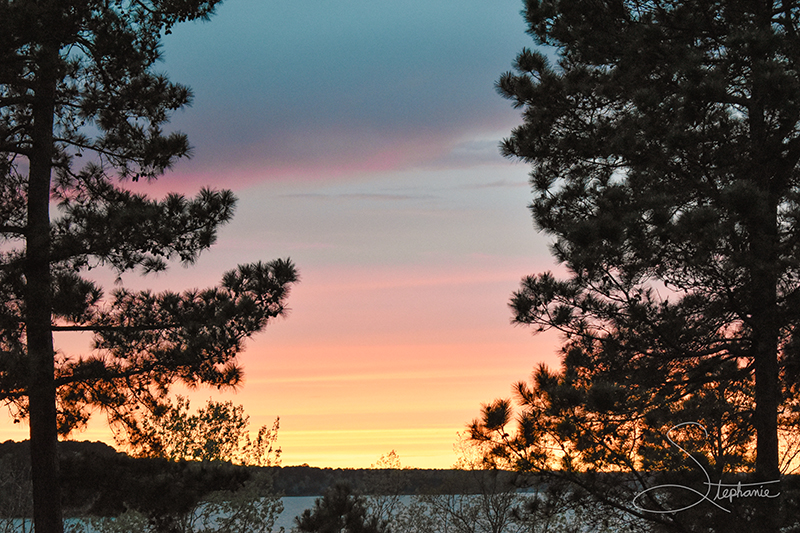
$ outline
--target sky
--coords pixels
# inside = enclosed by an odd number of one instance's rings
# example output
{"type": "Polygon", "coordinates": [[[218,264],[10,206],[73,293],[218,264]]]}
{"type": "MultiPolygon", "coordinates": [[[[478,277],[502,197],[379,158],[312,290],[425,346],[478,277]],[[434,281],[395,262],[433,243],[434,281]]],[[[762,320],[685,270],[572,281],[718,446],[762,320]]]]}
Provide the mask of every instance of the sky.
{"type": "MultiPolygon", "coordinates": [[[[367,467],[394,449],[405,467],[450,468],[455,462],[454,444],[484,403],[510,395],[513,383],[527,378],[538,363],[558,364],[558,337],[512,326],[508,300],[523,276],[557,268],[547,249],[547,237],[536,233],[527,208],[530,198],[526,165],[499,157],[497,145],[521,120],[518,111],[496,93],[494,84],[524,46],[534,46],[525,32],[521,0],[399,0],[391,3],[368,0],[225,0],[211,21],[180,25],[164,39],[162,71],[194,90],[193,106],[175,114],[170,127],[188,133],[194,153],[156,183],[140,185],[156,197],[169,190],[192,194],[204,186],[233,189],[239,200],[235,219],[220,231],[217,244],[189,269],[175,264],[168,273],[142,278],[126,274],[125,287],[179,290],[213,285],[238,264],[290,256],[302,276],[288,300],[290,312],[249,341],[240,357],[246,373],[244,385],[233,394],[203,389],[189,393],[194,408],[211,398],[243,405],[254,429],[280,417],[279,443],[284,465],[308,464],[321,467],[367,467]]],[[[86,431],[71,438],[112,442],[100,414],[86,431]]],[[[67,354],[82,350],[77,334],[57,333],[56,342],[67,354]]],[[[3,423],[0,440],[26,438],[27,428],[3,423]]]]}

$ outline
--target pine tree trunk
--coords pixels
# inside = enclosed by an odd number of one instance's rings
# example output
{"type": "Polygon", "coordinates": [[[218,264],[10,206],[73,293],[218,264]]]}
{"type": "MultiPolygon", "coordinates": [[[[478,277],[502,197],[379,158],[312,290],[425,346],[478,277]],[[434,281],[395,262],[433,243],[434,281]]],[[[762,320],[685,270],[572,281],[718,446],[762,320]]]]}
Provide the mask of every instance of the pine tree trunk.
{"type": "MultiPolygon", "coordinates": [[[[777,419],[781,396],[778,360],[779,339],[778,294],[778,200],[772,189],[777,186],[778,177],[766,146],[763,124],[763,113],[759,108],[756,113],[751,113],[751,131],[753,135],[753,151],[755,163],[752,170],[760,194],[754,199],[753,211],[748,230],[750,237],[750,286],[749,295],[750,322],[755,383],[755,409],[753,422],[756,433],[756,467],[755,476],[757,481],[771,481],[780,480],[778,430],[777,419]]],[[[763,531],[777,533],[780,529],[780,508],[778,499],[763,499],[757,503],[756,518],[763,531]]],[[[770,493],[779,492],[779,486],[770,485],[770,493]]],[[[754,90],[754,99],[758,104],[758,91],[754,90]]]]}
{"type": "MultiPolygon", "coordinates": [[[[778,216],[780,197],[788,182],[780,169],[781,153],[772,151],[766,120],[768,88],[771,82],[765,65],[770,64],[770,56],[763,50],[753,46],[751,61],[752,86],[748,111],[751,146],[752,167],[748,170],[760,193],[754,200],[749,230],[750,246],[750,325],[752,329],[755,387],[755,411],[753,420],[756,433],[756,479],[761,482],[780,480],[778,428],[777,420],[781,397],[778,358],[780,332],[778,310],[779,255],[778,216]]],[[[757,506],[755,519],[763,531],[778,533],[781,523],[779,499],[761,499],[757,506]]],[[[761,1],[755,5],[756,22],[765,36],[772,33],[772,2],[761,1]]],[[[771,487],[771,494],[779,490],[779,484],[771,487]]]]}
{"type": "Polygon", "coordinates": [[[54,146],[53,132],[56,92],[55,69],[59,51],[43,46],[41,52],[40,69],[36,77],[35,100],[33,112],[32,149],[30,158],[28,192],[25,277],[26,281],[25,312],[29,376],[28,385],[29,405],[31,472],[33,489],[34,525],[36,533],[63,533],[63,526],[58,469],[56,407],[54,376],[54,352],[51,326],[52,314],[52,294],[50,264],[50,224],[49,207],[53,150],[54,146]]]}
{"type": "MultiPolygon", "coordinates": [[[[754,425],[756,432],[756,481],[780,480],[777,418],[780,401],[780,388],[778,366],[778,332],[776,316],[777,304],[774,267],[762,259],[753,274],[753,299],[759,301],[753,303],[754,307],[752,316],[754,369],[755,377],[755,402],[754,425]]],[[[756,515],[765,532],[777,532],[780,528],[780,513],[778,499],[762,499],[757,503],[758,507],[756,515]]],[[[770,492],[774,494],[780,490],[776,485],[770,485],[770,492]]],[[[754,247],[754,252],[762,248],[760,244],[754,247]]]]}

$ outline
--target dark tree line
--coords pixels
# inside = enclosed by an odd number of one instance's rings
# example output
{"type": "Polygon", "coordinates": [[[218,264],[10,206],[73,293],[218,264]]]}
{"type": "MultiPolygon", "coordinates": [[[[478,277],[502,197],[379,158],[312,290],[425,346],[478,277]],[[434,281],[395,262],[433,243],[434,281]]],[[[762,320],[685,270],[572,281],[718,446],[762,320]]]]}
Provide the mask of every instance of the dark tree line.
{"type": "MultiPolygon", "coordinates": [[[[173,461],[163,458],[133,458],[101,443],[76,442],[68,441],[59,443],[60,475],[64,491],[62,498],[63,508],[69,516],[81,516],[114,517],[127,510],[136,510],[155,520],[178,516],[192,508],[206,495],[218,490],[235,490],[248,480],[255,470],[222,462],[205,462],[173,461]]],[[[17,477],[11,468],[19,471],[30,482],[29,441],[0,443],[0,459],[9,470],[3,470],[1,478],[17,477]]],[[[5,491],[0,496],[0,502],[15,500],[19,495],[5,491]]],[[[29,516],[2,513],[2,518],[20,518],[29,516]]]]}

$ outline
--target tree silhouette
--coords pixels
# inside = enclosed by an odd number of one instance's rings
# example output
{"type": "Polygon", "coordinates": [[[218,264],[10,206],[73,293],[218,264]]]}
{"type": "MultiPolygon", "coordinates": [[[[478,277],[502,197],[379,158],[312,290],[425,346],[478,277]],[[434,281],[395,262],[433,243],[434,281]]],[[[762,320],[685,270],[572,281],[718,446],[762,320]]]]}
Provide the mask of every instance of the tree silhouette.
{"type": "MultiPolygon", "coordinates": [[[[524,12],[530,33],[538,44],[552,46],[558,61],[554,66],[544,53],[525,49],[516,57],[515,72],[503,74],[497,89],[523,111],[523,122],[502,145],[503,154],[530,163],[534,198],[531,207],[537,228],[555,238],[551,250],[569,273],[563,281],[548,273],[527,277],[511,300],[515,323],[561,331],[565,337],[563,372],[556,374],[539,368],[531,384],[518,386],[518,398],[526,413],[518,432],[529,442],[546,442],[567,450],[560,455],[590,465],[639,469],[655,465],[653,453],[639,455],[674,423],[702,418],[710,431],[719,437],[715,451],[718,470],[744,467],[750,435],[755,435],[755,476],[762,481],[780,479],[779,428],[796,418],[798,375],[797,327],[800,291],[797,252],[800,243],[798,161],[800,157],[799,8],[795,2],[528,1],[524,12]]],[[[505,425],[510,404],[491,404],[473,428],[478,439],[505,425]]],[[[764,531],[777,531],[775,500],[760,502],[759,525],[764,531]]],[[[542,444],[525,461],[543,462],[548,450],[542,444]]]]}
{"type": "Polygon", "coordinates": [[[217,227],[231,218],[236,200],[231,192],[203,189],[193,200],[174,193],[155,201],[135,191],[142,181],[154,179],[191,151],[185,135],[161,130],[171,113],[190,102],[191,91],[155,72],[161,37],[179,22],[208,18],[220,0],[19,0],[0,2],[0,235],[4,244],[0,258],[0,401],[15,407],[16,417],[30,420],[35,531],[42,533],[62,532],[56,448],[57,432],[65,433],[85,423],[93,409],[103,409],[114,423],[136,428],[136,408],[156,409],[174,382],[225,387],[238,385],[242,373],[234,360],[243,340],[283,313],[290,285],[298,280],[296,270],[289,260],[243,265],[225,275],[219,288],[157,294],[117,289],[109,299],[85,274],[94,267],[107,266],[119,273],[136,270],[142,273],[162,271],[173,258],[189,265],[215,241],[217,227]],[[71,360],[55,355],[53,331],[94,331],[96,349],[88,356],[71,360]]]}
{"type": "Polygon", "coordinates": [[[368,516],[366,504],[362,498],[353,494],[349,485],[337,484],[326,491],[323,497],[316,500],[313,509],[305,511],[295,519],[298,531],[305,533],[388,533],[389,529],[385,522],[381,522],[376,516],[368,516]]]}
{"type": "Polygon", "coordinates": [[[232,401],[218,402],[209,399],[206,405],[190,414],[190,401],[179,394],[174,404],[168,400],[163,402],[155,413],[147,412],[136,421],[138,426],[133,434],[119,433],[115,441],[133,457],[153,457],[164,458],[174,461],[223,461],[241,465],[261,467],[277,466],[280,461],[281,450],[276,444],[279,426],[279,418],[270,426],[260,426],[255,438],[250,437],[249,415],[245,415],[243,405],[234,405],[232,401]]]}

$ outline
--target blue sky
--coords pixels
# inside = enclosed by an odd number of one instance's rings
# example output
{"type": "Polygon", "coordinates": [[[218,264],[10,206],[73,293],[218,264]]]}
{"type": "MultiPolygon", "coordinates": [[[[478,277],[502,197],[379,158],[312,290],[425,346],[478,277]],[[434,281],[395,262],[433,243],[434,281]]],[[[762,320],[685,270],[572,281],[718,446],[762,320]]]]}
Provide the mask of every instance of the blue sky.
{"type": "MultiPolygon", "coordinates": [[[[221,230],[217,245],[189,269],[176,265],[168,273],[141,279],[127,275],[122,282],[129,287],[178,290],[217,284],[223,272],[241,263],[290,256],[297,264],[302,279],[289,298],[291,313],[248,343],[241,359],[246,372],[245,385],[235,394],[220,395],[204,389],[188,393],[197,408],[211,397],[242,404],[256,427],[281,417],[280,441],[284,463],[340,467],[366,467],[394,448],[405,466],[447,468],[456,461],[452,446],[483,403],[510,394],[512,383],[526,378],[539,361],[557,364],[557,338],[511,326],[507,302],[523,276],[555,268],[544,237],[534,232],[527,206],[530,200],[526,165],[501,159],[496,146],[521,120],[517,111],[494,91],[494,83],[522,48],[534,44],[524,32],[520,0],[468,1],[226,0],[209,22],[180,25],[164,40],[162,69],[172,80],[189,85],[195,93],[193,106],[175,114],[171,127],[188,133],[195,155],[155,183],[134,185],[157,195],[171,189],[190,194],[205,186],[233,189],[240,199],[234,221],[221,230]]],[[[55,340],[66,354],[80,354],[87,344],[75,335],[60,334],[55,340]]],[[[111,440],[101,416],[78,439],[111,440]]],[[[23,440],[27,429],[5,425],[2,434],[23,440]]]]}
{"type": "Polygon", "coordinates": [[[222,4],[211,21],[180,26],[164,42],[164,67],[172,79],[190,85],[196,94],[193,107],[175,117],[174,125],[191,133],[196,152],[193,162],[182,166],[182,172],[199,171],[204,174],[234,165],[250,178],[260,180],[300,174],[307,178],[326,180],[340,172],[421,167],[460,167],[497,161],[497,136],[506,133],[518,114],[495,93],[493,84],[523,46],[530,45],[520,13],[521,3],[516,0],[455,2],[283,1],[230,0],[222,4]]]}
{"type": "MultiPolygon", "coordinates": [[[[221,232],[218,245],[192,270],[179,269],[146,285],[167,287],[210,284],[235,263],[291,256],[300,269],[302,280],[290,298],[291,314],[251,342],[242,356],[248,382],[233,398],[261,425],[280,415],[284,464],[308,463],[323,466],[368,466],[393,448],[409,466],[448,467],[455,462],[452,445],[483,402],[508,395],[514,381],[524,379],[539,361],[557,362],[554,336],[532,337],[528,330],[512,327],[507,302],[523,275],[553,268],[544,237],[535,234],[526,206],[529,201],[526,165],[501,159],[496,145],[520,120],[518,112],[495,92],[494,83],[531,39],[525,34],[520,1],[281,1],[227,0],[210,22],[180,26],[165,40],[163,68],[172,79],[193,87],[194,106],[177,114],[172,125],[188,133],[196,151],[192,160],[181,164],[157,186],[190,191],[204,185],[233,188],[240,198],[236,219],[221,232]]],[[[211,395],[202,390],[194,395],[200,404],[211,395]]]]}

